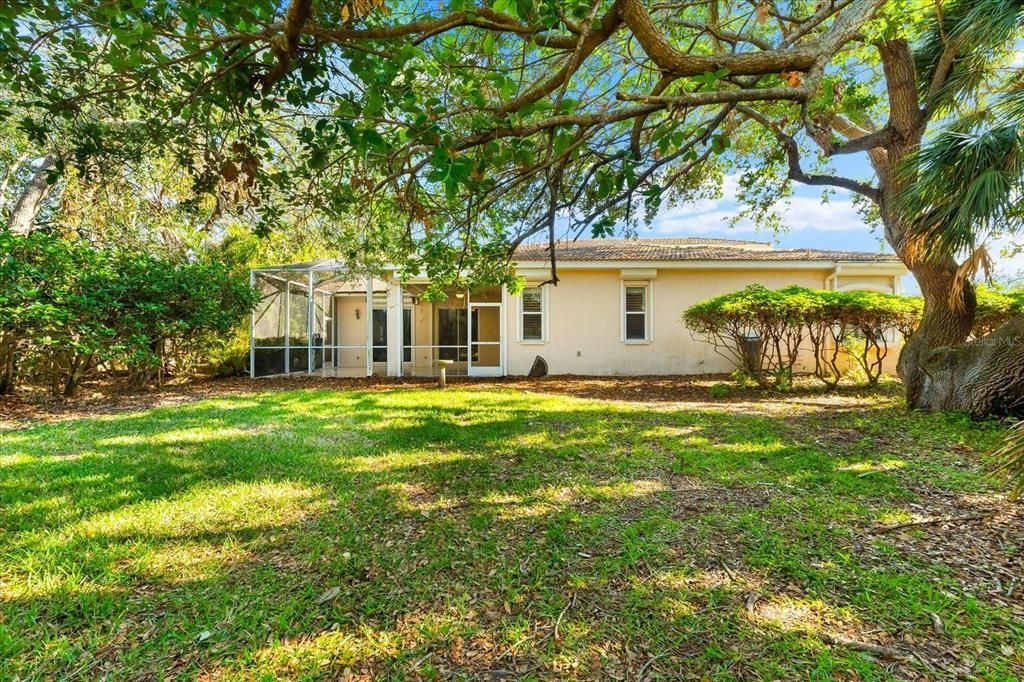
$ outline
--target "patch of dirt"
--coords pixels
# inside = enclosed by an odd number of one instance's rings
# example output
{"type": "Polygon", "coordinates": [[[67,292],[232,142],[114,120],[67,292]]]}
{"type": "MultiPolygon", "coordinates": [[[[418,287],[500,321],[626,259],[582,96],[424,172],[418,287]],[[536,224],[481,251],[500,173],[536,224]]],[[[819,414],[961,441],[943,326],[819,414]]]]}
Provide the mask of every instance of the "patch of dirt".
{"type": "MultiPolygon", "coordinates": [[[[855,386],[844,387],[829,393],[809,379],[793,390],[781,393],[731,384],[727,396],[711,397],[711,386],[730,381],[724,375],[598,377],[566,375],[540,378],[512,377],[494,379],[448,378],[449,387],[465,390],[515,389],[544,394],[569,395],[577,398],[670,405],[685,403],[690,407],[714,406],[723,410],[775,414],[784,412],[820,410],[824,407],[852,408],[865,401],[897,392],[895,387],[872,389],[855,386]]],[[[0,432],[26,427],[32,424],[184,404],[217,397],[247,395],[269,391],[307,389],[383,391],[436,386],[436,380],[429,378],[342,378],[295,376],[251,379],[245,377],[221,379],[201,379],[166,384],[162,387],[130,392],[117,382],[102,377],[85,384],[76,398],[61,400],[25,389],[8,396],[0,396],[0,432]]]]}

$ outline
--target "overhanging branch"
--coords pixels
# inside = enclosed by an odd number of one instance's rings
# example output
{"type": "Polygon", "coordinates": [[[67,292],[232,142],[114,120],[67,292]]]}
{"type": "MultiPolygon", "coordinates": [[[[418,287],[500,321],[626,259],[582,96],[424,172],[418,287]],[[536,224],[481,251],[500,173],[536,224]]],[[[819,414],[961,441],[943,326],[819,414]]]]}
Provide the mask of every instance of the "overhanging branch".
{"type": "Polygon", "coordinates": [[[858,193],[877,203],[880,198],[879,190],[872,185],[849,178],[828,174],[808,174],[802,168],[799,148],[795,139],[759,112],[751,108],[740,105],[735,109],[740,113],[759,124],[775,136],[782,146],[787,155],[788,171],[788,177],[792,180],[805,184],[815,186],[834,186],[858,193]]]}
{"type": "Polygon", "coordinates": [[[700,106],[714,104],[760,101],[771,101],[788,100],[802,102],[808,98],[809,92],[804,88],[778,87],[780,88],[744,89],[688,93],[677,95],[640,95],[620,92],[616,94],[618,99],[628,101],[662,105],[668,107],[679,107],[700,106]]]}
{"type": "Polygon", "coordinates": [[[825,152],[829,156],[842,155],[869,151],[879,147],[884,147],[895,140],[895,131],[888,125],[883,128],[868,134],[853,138],[839,144],[829,145],[825,152]]]}

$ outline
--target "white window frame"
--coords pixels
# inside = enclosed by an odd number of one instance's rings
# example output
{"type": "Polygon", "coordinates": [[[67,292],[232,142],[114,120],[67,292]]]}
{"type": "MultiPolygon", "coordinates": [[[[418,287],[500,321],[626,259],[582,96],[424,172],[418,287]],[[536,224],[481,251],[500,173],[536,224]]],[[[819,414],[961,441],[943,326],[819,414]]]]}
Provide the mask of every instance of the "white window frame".
{"type": "Polygon", "coordinates": [[[541,295],[541,339],[525,339],[523,333],[523,317],[526,312],[523,305],[523,298],[521,293],[516,297],[518,302],[517,311],[517,342],[524,345],[540,345],[548,343],[549,337],[549,287],[545,285],[527,283],[524,287],[524,290],[528,288],[536,288],[540,289],[541,295]]]}
{"type": "Polygon", "coordinates": [[[654,280],[622,280],[620,288],[620,342],[629,345],[640,345],[649,344],[654,341],[653,317],[654,313],[654,280]],[[645,304],[645,339],[627,339],[626,332],[626,288],[636,288],[641,287],[646,288],[645,304]]]}

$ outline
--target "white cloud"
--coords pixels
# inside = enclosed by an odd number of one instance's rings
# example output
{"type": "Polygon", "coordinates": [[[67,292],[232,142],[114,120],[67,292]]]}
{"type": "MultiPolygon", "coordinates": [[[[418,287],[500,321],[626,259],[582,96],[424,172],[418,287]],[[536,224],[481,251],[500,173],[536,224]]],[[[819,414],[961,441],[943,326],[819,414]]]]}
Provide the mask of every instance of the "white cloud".
{"type": "MultiPolygon", "coordinates": [[[[660,235],[751,233],[758,231],[753,219],[744,218],[731,228],[729,221],[738,211],[737,193],[738,187],[734,178],[728,177],[724,183],[722,198],[715,200],[703,200],[666,209],[657,217],[652,226],[654,232],[660,235]]],[[[849,192],[840,191],[831,196],[827,203],[822,202],[820,195],[797,194],[776,204],[774,208],[790,231],[812,230],[830,232],[868,229],[852,202],[849,192]]]]}
{"type": "MultiPolygon", "coordinates": [[[[859,214],[848,191],[840,190],[834,192],[827,202],[822,202],[820,193],[812,188],[801,187],[788,199],[778,202],[774,207],[790,233],[804,233],[803,239],[796,235],[787,240],[791,246],[802,246],[805,240],[820,245],[823,240],[834,244],[834,248],[877,251],[877,240],[859,214]]],[[[729,222],[739,211],[737,182],[735,176],[727,176],[723,183],[722,197],[718,199],[706,199],[663,209],[651,226],[652,236],[672,236],[705,235],[726,238],[733,236],[747,236],[757,233],[763,240],[771,240],[773,233],[759,230],[751,218],[743,218],[732,227],[729,222]]],[[[1024,252],[1016,253],[1013,239],[1001,238],[991,242],[987,247],[995,265],[995,278],[1004,281],[1024,279],[1024,252]],[[1010,250],[1009,255],[1003,255],[1003,250],[1010,250]]],[[[905,288],[916,292],[916,283],[906,282],[905,288]]],[[[1019,53],[1024,60],[1024,49],[1019,53]]]]}

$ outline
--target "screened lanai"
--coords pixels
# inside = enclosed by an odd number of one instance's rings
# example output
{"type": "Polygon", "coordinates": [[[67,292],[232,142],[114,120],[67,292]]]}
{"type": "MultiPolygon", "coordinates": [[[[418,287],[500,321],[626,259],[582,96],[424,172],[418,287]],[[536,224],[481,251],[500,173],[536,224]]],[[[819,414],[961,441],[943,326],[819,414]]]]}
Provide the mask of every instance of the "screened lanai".
{"type": "Polygon", "coordinates": [[[426,281],[400,281],[390,272],[374,277],[354,273],[340,261],[328,260],[255,269],[251,273],[251,284],[262,294],[251,321],[250,376],[257,377],[305,374],[344,377],[379,376],[436,376],[443,365],[449,375],[497,376],[503,373],[503,290],[496,286],[474,291],[452,290],[426,301],[426,281]]]}

